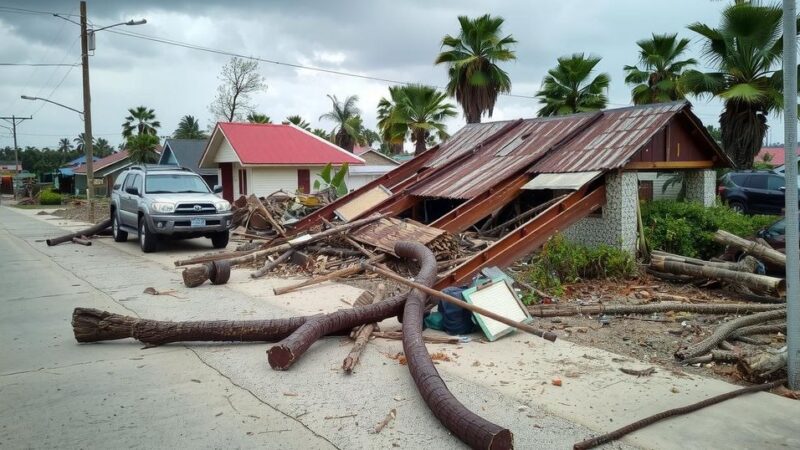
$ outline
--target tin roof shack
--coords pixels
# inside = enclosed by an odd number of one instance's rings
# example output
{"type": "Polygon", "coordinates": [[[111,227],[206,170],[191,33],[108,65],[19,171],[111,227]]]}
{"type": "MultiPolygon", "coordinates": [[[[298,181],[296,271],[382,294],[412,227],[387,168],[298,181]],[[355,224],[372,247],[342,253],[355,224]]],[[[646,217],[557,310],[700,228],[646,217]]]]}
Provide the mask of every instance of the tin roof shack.
{"type": "Polygon", "coordinates": [[[715,168],[732,166],[731,162],[709,135],[686,101],[670,103],[638,106],[565,116],[466,125],[445,142],[298,222],[295,227],[298,232],[333,218],[335,210],[347,207],[350,220],[375,212],[408,217],[452,233],[476,230],[497,240],[437,281],[436,288],[463,283],[484,266],[506,266],[536,249],[555,233],[561,231],[570,238],[588,245],[606,243],[634,252],[636,234],[638,190],[637,171],[687,171],[688,198],[709,204],[714,200],[715,168]],[[380,203],[364,201],[370,192],[379,187],[393,193],[380,203]]]}

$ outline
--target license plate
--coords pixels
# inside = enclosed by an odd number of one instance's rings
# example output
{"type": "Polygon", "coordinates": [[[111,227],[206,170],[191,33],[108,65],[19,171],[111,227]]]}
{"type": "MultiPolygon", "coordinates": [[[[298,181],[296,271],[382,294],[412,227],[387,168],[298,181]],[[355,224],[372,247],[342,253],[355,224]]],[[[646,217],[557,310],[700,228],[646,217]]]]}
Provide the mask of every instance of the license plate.
{"type": "Polygon", "coordinates": [[[205,219],[197,218],[193,218],[195,219],[191,219],[191,227],[202,227],[206,225],[206,223],[205,219]]]}

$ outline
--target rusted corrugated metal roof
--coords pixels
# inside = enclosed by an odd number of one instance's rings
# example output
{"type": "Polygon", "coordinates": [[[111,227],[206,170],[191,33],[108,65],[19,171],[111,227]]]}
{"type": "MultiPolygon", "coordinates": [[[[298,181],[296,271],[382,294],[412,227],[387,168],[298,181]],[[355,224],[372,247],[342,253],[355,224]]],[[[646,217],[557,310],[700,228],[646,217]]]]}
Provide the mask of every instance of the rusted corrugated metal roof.
{"type": "Polygon", "coordinates": [[[426,245],[446,232],[444,230],[390,217],[386,217],[366,225],[351,233],[350,236],[357,241],[374,246],[383,251],[394,255],[394,246],[397,241],[412,241],[419,242],[426,245]]]}
{"type": "Polygon", "coordinates": [[[602,117],[574,138],[546,156],[536,163],[530,172],[535,173],[556,173],[605,170],[620,168],[658,132],[674,116],[689,106],[687,101],[640,106],[604,111],[602,117]]]}
{"type": "Polygon", "coordinates": [[[440,148],[428,166],[435,167],[440,166],[475,148],[482,142],[489,142],[476,151],[475,155],[465,160],[443,174],[412,188],[411,194],[416,196],[434,198],[469,199],[489,189],[500,181],[530,166],[555,145],[574,132],[578,131],[593,120],[595,114],[580,114],[560,117],[528,119],[515,124],[511,122],[499,122],[468,125],[457,133],[440,148]],[[498,132],[504,133],[497,137],[498,132]]]}

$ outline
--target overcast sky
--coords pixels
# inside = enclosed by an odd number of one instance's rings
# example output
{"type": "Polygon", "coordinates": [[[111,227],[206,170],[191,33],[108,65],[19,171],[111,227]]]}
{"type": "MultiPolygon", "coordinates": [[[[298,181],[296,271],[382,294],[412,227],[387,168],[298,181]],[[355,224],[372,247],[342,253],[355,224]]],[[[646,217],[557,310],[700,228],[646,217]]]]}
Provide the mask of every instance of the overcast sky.
{"type": "MultiPolygon", "coordinates": [[[[147,18],[146,25],[118,29],[276,61],[337,70],[386,79],[419,82],[441,86],[446,83],[446,68],[433,65],[443,35],[458,33],[457,15],[475,16],[488,13],[505,17],[504,33],[513,35],[520,42],[516,45],[517,61],[501,66],[510,73],[514,95],[534,96],[546,71],[554,65],[557,57],[575,52],[591,53],[603,57],[598,69],[611,74],[610,108],[629,105],[631,88],[624,83],[623,65],[637,63],[637,41],[654,33],[675,33],[692,39],[690,54],[700,59],[700,42],[685,26],[696,21],[718,25],[720,10],[729,2],[705,0],[675,0],[667,2],[632,0],[490,1],[468,0],[449,1],[395,0],[333,1],[281,1],[231,0],[223,1],[89,0],[89,21],[98,27],[132,19],[147,18]]],[[[103,31],[97,34],[96,53],[90,57],[94,137],[103,137],[116,146],[121,140],[121,126],[128,108],[143,104],[154,109],[162,125],[159,135],[171,135],[182,115],[195,115],[205,127],[214,123],[208,107],[214,97],[220,70],[230,57],[178,47],[103,31]]],[[[34,116],[18,128],[19,146],[56,146],[60,137],[75,138],[84,128],[78,114],[49,104],[20,100],[20,95],[41,96],[82,110],[81,67],[0,67],[0,115],[34,116]]],[[[331,108],[327,93],[341,98],[356,94],[367,126],[375,127],[375,108],[379,99],[387,94],[388,83],[310,71],[261,62],[259,68],[269,88],[253,97],[258,111],[279,122],[288,115],[299,114],[315,126],[330,129],[333,124],[317,119],[331,108]]],[[[5,7],[78,15],[79,1],[35,0],[0,0],[0,63],[77,63],[80,59],[79,27],[49,14],[15,13],[5,7]]],[[[535,116],[539,106],[535,99],[501,96],[493,113],[496,120],[535,116]]],[[[717,123],[721,105],[715,100],[691,99],[703,123],[717,123]]],[[[782,118],[771,118],[770,141],[782,141],[782,118]]],[[[13,145],[8,129],[0,127],[0,146],[13,145]]],[[[451,134],[464,124],[462,116],[447,123],[451,134]]]]}

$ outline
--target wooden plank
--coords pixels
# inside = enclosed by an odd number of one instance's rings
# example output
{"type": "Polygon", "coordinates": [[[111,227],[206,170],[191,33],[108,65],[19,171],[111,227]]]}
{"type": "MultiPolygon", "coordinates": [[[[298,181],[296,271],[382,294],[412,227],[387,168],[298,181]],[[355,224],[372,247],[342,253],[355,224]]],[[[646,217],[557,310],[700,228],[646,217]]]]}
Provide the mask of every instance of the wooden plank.
{"type": "Polygon", "coordinates": [[[346,222],[350,221],[359,217],[371,209],[392,196],[392,192],[381,185],[378,185],[338,208],[334,212],[340,219],[346,222]]]}
{"type": "Polygon", "coordinates": [[[349,234],[353,239],[359,242],[371,245],[388,253],[394,254],[394,249],[395,243],[402,240],[419,242],[426,245],[446,232],[444,230],[388,217],[362,227],[349,234]]]}
{"type": "Polygon", "coordinates": [[[667,161],[645,162],[646,161],[632,162],[628,163],[624,168],[624,170],[641,170],[664,169],[692,169],[713,168],[715,163],[709,160],[704,160],[700,161],[667,161]]]}

